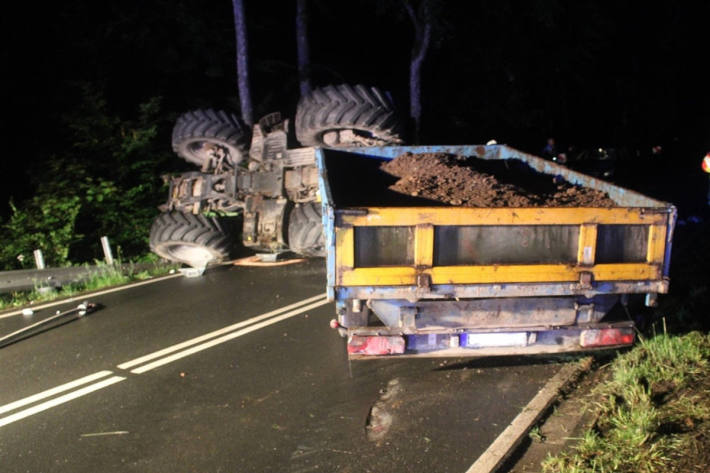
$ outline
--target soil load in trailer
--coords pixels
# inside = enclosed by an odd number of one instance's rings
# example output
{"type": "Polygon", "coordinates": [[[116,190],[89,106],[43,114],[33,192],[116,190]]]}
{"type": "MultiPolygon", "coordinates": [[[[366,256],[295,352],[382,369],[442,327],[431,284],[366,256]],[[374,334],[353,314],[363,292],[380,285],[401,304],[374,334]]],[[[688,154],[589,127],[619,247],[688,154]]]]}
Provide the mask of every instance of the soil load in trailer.
{"type": "Polygon", "coordinates": [[[348,354],[354,359],[388,356],[475,356],[583,351],[628,345],[634,342],[634,326],[626,316],[637,301],[652,306],[658,293],[667,293],[670,250],[677,210],[672,205],[571,170],[560,165],[503,145],[388,147],[339,150],[317,149],[327,255],[329,296],[336,302],[337,320],[334,324],[348,339],[348,354]]]}
{"type": "Polygon", "coordinates": [[[522,161],[514,159],[502,161],[483,160],[474,156],[468,157],[442,153],[428,153],[420,154],[404,153],[393,160],[382,164],[382,170],[399,178],[389,189],[412,196],[417,196],[452,205],[470,207],[612,207],[617,205],[605,192],[585,187],[573,185],[559,178],[542,174],[535,171],[522,161]]]}

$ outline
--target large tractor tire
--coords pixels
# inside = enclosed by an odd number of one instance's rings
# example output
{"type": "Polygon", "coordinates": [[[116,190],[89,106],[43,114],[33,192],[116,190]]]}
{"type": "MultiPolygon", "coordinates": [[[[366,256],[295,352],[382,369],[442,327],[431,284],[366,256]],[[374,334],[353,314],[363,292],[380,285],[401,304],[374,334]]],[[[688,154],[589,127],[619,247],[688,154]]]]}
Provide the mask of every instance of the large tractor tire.
{"type": "Polygon", "coordinates": [[[238,165],[244,158],[246,153],[244,145],[245,137],[244,129],[235,115],[211,109],[190,111],[179,117],[173,129],[172,138],[172,148],[180,157],[202,168],[207,163],[207,168],[213,168],[221,163],[223,167],[232,168],[238,165]]]}
{"type": "Polygon", "coordinates": [[[322,221],[322,215],[321,204],[316,202],[308,202],[310,203],[300,204],[292,209],[289,216],[288,233],[288,244],[290,249],[294,252],[305,256],[314,257],[323,257],[326,255],[325,244],[325,236],[322,221]]]}
{"type": "Polygon", "coordinates": [[[392,102],[386,94],[374,87],[342,85],[336,85],[314,90],[300,100],[297,109],[295,124],[297,139],[304,146],[321,146],[333,148],[368,146],[382,146],[402,143],[401,132],[403,127],[392,102]]]}
{"type": "Polygon", "coordinates": [[[160,214],[154,222],[151,228],[149,240],[151,250],[160,256],[168,260],[189,265],[198,268],[204,267],[212,263],[218,263],[228,258],[233,240],[232,236],[227,232],[217,219],[174,211],[160,214]]]}

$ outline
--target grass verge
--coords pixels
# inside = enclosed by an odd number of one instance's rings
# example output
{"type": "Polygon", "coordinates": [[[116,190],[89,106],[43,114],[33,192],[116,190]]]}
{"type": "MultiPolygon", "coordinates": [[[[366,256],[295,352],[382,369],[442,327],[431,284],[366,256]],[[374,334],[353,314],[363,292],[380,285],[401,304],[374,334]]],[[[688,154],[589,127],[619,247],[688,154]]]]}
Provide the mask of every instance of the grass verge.
{"type": "Polygon", "coordinates": [[[572,450],[546,459],[542,466],[545,473],[631,472],[638,473],[710,471],[710,377],[710,335],[697,332],[681,335],[662,334],[641,342],[637,347],[615,359],[610,366],[610,380],[596,388],[587,408],[594,410],[597,419],[572,450]]]}
{"type": "Polygon", "coordinates": [[[173,264],[151,264],[147,265],[129,264],[110,266],[103,263],[96,263],[101,270],[80,281],[68,284],[53,290],[44,290],[39,288],[29,291],[21,291],[0,295],[0,310],[28,306],[59,299],[72,297],[84,293],[89,292],[164,275],[176,270],[181,265],[173,264]]]}

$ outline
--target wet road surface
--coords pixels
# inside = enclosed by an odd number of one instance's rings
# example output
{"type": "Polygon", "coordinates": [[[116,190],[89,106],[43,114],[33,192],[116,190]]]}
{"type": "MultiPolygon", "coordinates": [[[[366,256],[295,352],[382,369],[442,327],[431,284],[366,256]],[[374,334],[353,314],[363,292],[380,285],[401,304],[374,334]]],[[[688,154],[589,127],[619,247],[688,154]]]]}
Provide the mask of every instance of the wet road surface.
{"type": "MultiPolygon", "coordinates": [[[[209,271],[199,279],[176,278],[96,298],[101,310],[0,349],[0,470],[9,472],[464,472],[561,366],[553,359],[420,359],[348,361],[343,340],[327,326],[335,307],[324,299],[325,276],[322,259],[278,268],[223,267],[209,271]]],[[[0,335],[41,319],[39,314],[0,319],[0,335]]]]}

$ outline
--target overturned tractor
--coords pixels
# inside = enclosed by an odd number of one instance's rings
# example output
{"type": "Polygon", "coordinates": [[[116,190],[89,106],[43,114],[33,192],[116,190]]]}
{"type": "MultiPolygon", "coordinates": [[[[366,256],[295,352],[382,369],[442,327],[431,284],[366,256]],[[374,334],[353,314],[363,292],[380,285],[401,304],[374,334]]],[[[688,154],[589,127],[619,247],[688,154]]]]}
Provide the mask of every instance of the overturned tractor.
{"type": "Polygon", "coordinates": [[[169,187],[168,201],[160,207],[162,213],[155,219],[150,232],[150,248],[157,254],[166,259],[196,267],[203,267],[228,259],[235,247],[241,218],[241,239],[243,245],[257,252],[272,254],[289,251],[306,256],[324,256],[324,239],[318,181],[319,177],[313,147],[340,148],[402,144],[403,125],[388,94],[374,87],[338,85],[317,89],[299,101],[295,119],[295,137],[304,148],[288,149],[289,121],[274,113],[262,118],[249,132],[232,113],[208,109],[188,112],[179,117],[173,129],[172,148],[182,159],[199,166],[200,170],[165,177],[169,187]]]}

